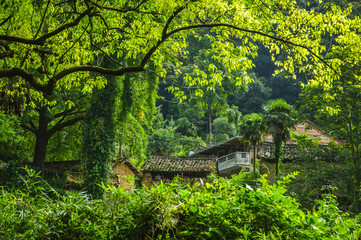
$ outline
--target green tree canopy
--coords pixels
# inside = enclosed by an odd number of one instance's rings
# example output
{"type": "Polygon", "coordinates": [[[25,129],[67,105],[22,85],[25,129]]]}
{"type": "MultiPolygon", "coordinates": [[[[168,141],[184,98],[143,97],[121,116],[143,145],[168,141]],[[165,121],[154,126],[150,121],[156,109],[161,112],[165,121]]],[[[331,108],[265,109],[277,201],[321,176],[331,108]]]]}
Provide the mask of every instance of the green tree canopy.
{"type": "Polygon", "coordinates": [[[277,62],[292,73],[296,65],[303,65],[303,70],[312,68],[319,63],[322,70],[337,71],[337,65],[334,60],[322,58],[326,49],[321,43],[322,36],[329,35],[339,44],[338,49],[360,40],[356,31],[360,20],[346,18],[351,10],[332,6],[322,13],[297,8],[296,1],[281,0],[253,1],[244,0],[240,1],[213,0],[183,1],[156,0],[150,1],[70,1],[2,1],[0,17],[1,65],[0,77],[5,77],[10,80],[2,82],[2,89],[9,95],[30,93],[33,99],[39,99],[51,103],[42,93],[49,96],[60,89],[69,89],[83,81],[87,83],[83,88],[83,92],[90,92],[94,86],[104,86],[106,79],[101,77],[93,78],[88,72],[95,72],[111,75],[122,75],[126,73],[147,71],[150,58],[160,68],[164,62],[172,60],[176,66],[178,56],[185,54],[184,50],[187,45],[186,37],[191,34],[199,36],[195,30],[201,28],[215,29],[216,36],[208,35],[211,40],[214,51],[218,53],[218,58],[230,69],[248,69],[252,64],[248,57],[256,55],[257,48],[254,42],[260,42],[276,55],[281,49],[291,54],[283,63],[277,62]],[[101,56],[111,59],[117,66],[110,68],[100,67],[101,56]],[[239,44],[231,43],[230,38],[237,39],[239,44]],[[10,86],[20,86],[15,89],[10,86]]]}

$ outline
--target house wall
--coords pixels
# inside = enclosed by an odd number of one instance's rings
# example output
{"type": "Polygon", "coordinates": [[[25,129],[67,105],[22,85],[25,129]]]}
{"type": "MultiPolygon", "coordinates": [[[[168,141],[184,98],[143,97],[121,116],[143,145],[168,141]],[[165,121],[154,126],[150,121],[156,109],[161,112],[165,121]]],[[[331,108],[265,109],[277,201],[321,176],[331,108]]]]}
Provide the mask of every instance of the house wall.
{"type": "MultiPolygon", "coordinates": [[[[307,122],[302,122],[295,124],[295,129],[292,131],[299,134],[306,134],[310,136],[311,138],[316,139],[320,139],[319,145],[326,145],[331,142],[333,141],[337,143],[342,144],[342,142],[338,140],[331,137],[331,136],[312,124],[307,122]]],[[[273,141],[273,136],[269,134],[264,136],[263,137],[263,141],[273,141]]],[[[296,143],[290,140],[289,140],[285,143],[288,144],[294,144],[296,143]]]]}
{"type": "Polygon", "coordinates": [[[152,174],[148,172],[147,173],[143,173],[143,177],[142,181],[144,185],[149,187],[150,185],[151,187],[152,181],[152,174]]]}
{"type": "Polygon", "coordinates": [[[129,191],[133,191],[134,189],[134,179],[136,176],[134,172],[128,165],[123,163],[119,165],[114,168],[113,169],[111,177],[111,184],[115,185],[119,187],[125,188],[125,190],[129,191]]]}
{"type": "Polygon", "coordinates": [[[52,171],[59,173],[62,173],[66,171],[77,172],[81,172],[81,161],[79,160],[74,160],[72,161],[63,161],[49,162],[45,162],[45,168],[52,171]]]}

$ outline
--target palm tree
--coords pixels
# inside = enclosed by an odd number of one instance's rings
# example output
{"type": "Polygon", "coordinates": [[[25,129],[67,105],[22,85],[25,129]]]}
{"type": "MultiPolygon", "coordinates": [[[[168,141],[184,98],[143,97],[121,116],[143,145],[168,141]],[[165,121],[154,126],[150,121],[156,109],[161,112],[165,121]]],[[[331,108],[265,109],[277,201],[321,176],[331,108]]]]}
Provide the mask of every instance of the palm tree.
{"type": "Polygon", "coordinates": [[[282,147],[282,143],[288,139],[290,135],[290,129],[294,127],[295,120],[293,117],[296,112],[292,106],[288,104],[285,100],[281,99],[274,100],[269,100],[266,104],[262,106],[264,114],[264,118],[263,119],[265,123],[268,127],[269,132],[273,135],[275,154],[276,168],[275,173],[277,177],[279,174],[279,165],[282,147]]]}
{"type": "Polygon", "coordinates": [[[254,177],[256,180],[256,145],[260,142],[262,141],[262,134],[266,131],[266,127],[261,114],[254,113],[243,116],[243,117],[240,122],[239,126],[240,130],[240,135],[247,141],[253,144],[253,171],[254,177]]]}

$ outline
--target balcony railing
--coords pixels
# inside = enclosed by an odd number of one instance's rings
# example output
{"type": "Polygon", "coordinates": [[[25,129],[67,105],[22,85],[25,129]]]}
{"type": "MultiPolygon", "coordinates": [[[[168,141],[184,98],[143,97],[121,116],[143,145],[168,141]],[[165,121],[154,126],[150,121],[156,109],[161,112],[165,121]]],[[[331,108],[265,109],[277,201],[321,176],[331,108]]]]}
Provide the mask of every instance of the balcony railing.
{"type": "Polygon", "coordinates": [[[229,154],[218,159],[218,169],[221,173],[221,171],[239,168],[245,167],[243,168],[250,168],[251,164],[250,152],[235,152],[230,154],[229,154]]]}

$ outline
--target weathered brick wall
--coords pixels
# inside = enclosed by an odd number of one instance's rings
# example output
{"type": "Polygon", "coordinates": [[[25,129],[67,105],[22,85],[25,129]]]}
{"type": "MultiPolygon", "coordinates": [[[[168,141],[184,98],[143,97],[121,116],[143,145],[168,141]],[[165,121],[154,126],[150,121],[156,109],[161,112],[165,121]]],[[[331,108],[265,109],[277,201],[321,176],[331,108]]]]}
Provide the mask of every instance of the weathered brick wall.
{"type": "MultiPolygon", "coordinates": [[[[301,134],[306,134],[315,139],[320,139],[319,145],[326,145],[332,141],[333,141],[339,144],[342,144],[342,141],[340,141],[331,137],[331,136],[314,125],[308,122],[302,122],[295,124],[295,129],[292,131],[301,134]]],[[[269,134],[262,137],[263,141],[273,141],[273,136],[269,134]]],[[[296,143],[290,140],[289,140],[285,143],[288,144],[294,144],[296,143]]]]}
{"type": "Polygon", "coordinates": [[[143,173],[143,177],[142,181],[144,185],[149,187],[150,185],[151,187],[152,181],[152,177],[151,173],[143,173]]]}
{"type": "Polygon", "coordinates": [[[112,172],[111,183],[115,185],[123,188],[123,187],[128,191],[133,191],[134,189],[134,182],[135,174],[133,170],[127,165],[123,163],[115,167],[112,172]]]}
{"type": "MultiPolygon", "coordinates": [[[[306,134],[315,139],[320,139],[319,145],[326,145],[331,142],[333,141],[338,143],[342,143],[341,142],[333,138],[328,134],[322,131],[322,130],[311,124],[306,122],[296,123],[294,132],[301,134],[306,134]]],[[[290,141],[287,141],[287,144],[291,144],[294,142],[290,141]]]]}
{"type": "Polygon", "coordinates": [[[63,161],[49,162],[45,162],[45,168],[53,171],[58,173],[62,173],[66,171],[77,172],[81,172],[81,162],[78,160],[74,160],[72,161],[63,161]]]}

